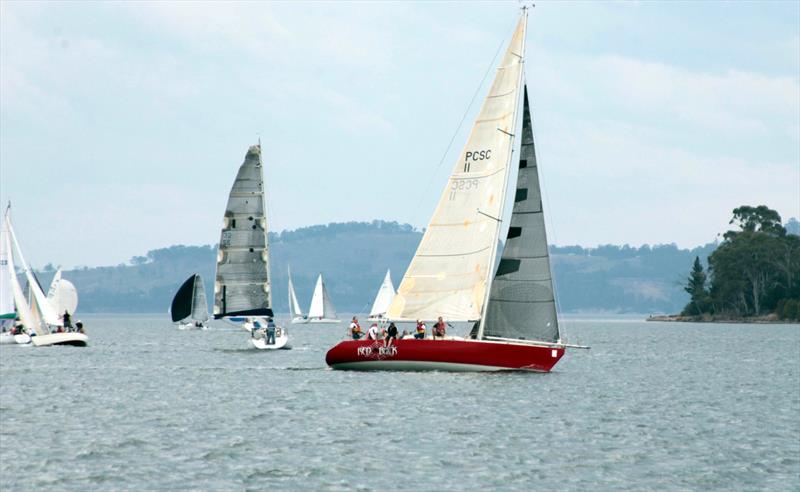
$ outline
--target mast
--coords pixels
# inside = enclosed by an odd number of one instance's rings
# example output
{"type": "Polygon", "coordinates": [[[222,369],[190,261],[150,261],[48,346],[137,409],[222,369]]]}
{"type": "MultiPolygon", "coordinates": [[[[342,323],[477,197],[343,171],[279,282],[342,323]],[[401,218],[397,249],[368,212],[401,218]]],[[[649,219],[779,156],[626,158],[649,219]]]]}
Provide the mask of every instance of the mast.
{"type": "MultiPolygon", "coordinates": [[[[496,271],[494,267],[498,252],[498,246],[500,231],[502,224],[502,218],[495,218],[496,224],[496,239],[492,246],[492,250],[490,268],[487,268],[487,277],[485,293],[478,330],[476,338],[479,340],[483,338],[485,328],[486,316],[493,279],[496,271]]],[[[518,87],[521,86],[524,79],[525,66],[524,64],[525,58],[528,10],[527,6],[522,6],[523,25],[522,38],[522,53],[516,54],[519,56],[522,67],[519,74],[518,87]]],[[[513,148],[517,131],[517,122],[518,118],[514,118],[512,134],[509,139],[509,146],[508,159],[505,165],[510,166],[513,159],[513,148]]],[[[502,194],[500,210],[501,214],[504,212],[506,199],[508,192],[508,181],[506,178],[505,187],[502,194]]],[[[524,91],[518,91],[517,109],[519,108],[521,96],[524,91]]]]}

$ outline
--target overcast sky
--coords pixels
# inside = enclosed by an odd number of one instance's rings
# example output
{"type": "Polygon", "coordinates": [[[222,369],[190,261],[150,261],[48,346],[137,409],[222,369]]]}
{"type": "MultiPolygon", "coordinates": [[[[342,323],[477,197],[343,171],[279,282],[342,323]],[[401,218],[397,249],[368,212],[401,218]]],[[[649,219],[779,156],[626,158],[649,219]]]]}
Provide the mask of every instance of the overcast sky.
{"type": "MultiPolygon", "coordinates": [[[[272,231],[336,221],[387,219],[425,227],[478,108],[476,102],[442,166],[439,161],[498,47],[508,41],[518,15],[518,3],[202,3],[21,3],[0,2],[0,200],[12,200],[14,223],[28,260],[38,267],[49,261],[66,266],[116,264],[160,246],[216,243],[228,192],[248,146],[262,138],[272,231]]],[[[800,215],[800,2],[537,3],[529,21],[526,75],[531,92],[535,133],[545,192],[550,242],[561,245],[672,243],[687,247],[708,243],[727,228],[732,209],[741,204],[767,204],[786,218],[800,215]]]]}

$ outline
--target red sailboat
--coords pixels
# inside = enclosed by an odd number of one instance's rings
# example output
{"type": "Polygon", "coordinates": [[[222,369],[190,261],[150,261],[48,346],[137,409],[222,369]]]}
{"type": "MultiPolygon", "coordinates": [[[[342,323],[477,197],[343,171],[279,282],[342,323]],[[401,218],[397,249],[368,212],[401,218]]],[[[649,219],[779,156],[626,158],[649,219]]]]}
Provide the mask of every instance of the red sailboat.
{"type": "Polygon", "coordinates": [[[563,343],[559,332],[526,84],[524,80],[524,63],[527,10],[523,9],[520,19],[467,141],[458,159],[413,259],[386,314],[386,318],[395,322],[432,321],[442,317],[449,322],[469,323],[469,335],[419,339],[404,337],[387,345],[382,341],[349,340],[341,342],[328,351],[325,361],[334,369],[369,370],[429,370],[474,371],[522,370],[548,372],[559,361],[567,347],[580,347],[563,343]],[[510,172],[517,167],[514,202],[504,248],[498,265],[496,260],[510,172]],[[523,111],[521,132],[517,127],[519,109],[523,111]],[[519,157],[514,159],[516,145],[519,157]]]}

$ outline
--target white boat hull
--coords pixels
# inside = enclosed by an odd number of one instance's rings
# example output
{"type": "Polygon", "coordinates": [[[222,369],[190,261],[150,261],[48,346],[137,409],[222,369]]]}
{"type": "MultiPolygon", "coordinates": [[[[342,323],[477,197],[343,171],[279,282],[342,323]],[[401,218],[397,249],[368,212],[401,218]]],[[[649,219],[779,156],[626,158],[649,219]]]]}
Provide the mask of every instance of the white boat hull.
{"type": "Polygon", "coordinates": [[[63,345],[81,346],[82,347],[88,345],[88,337],[85,333],[71,332],[66,332],[64,333],[53,333],[45,335],[40,335],[31,337],[32,344],[38,347],[42,346],[63,345]]]}
{"type": "Polygon", "coordinates": [[[309,322],[309,320],[307,318],[303,317],[296,317],[291,320],[291,324],[308,324],[309,322]]]}
{"type": "Polygon", "coordinates": [[[341,323],[341,320],[337,319],[330,319],[322,318],[320,319],[312,319],[308,320],[309,325],[310,324],[337,324],[341,323]]]}
{"type": "Polygon", "coordinates": [[[280,337],[276,335],[274,344],[266,344],[266,338],[262,336],[255,337],[251,337],[250,340],[251,344],[256,348],[260,350],[275,350],[280,349],[289,348],[288,344],[289,340],[288,334],[285,330],[281,330],[282,332],[280,337]]]}
{"type": "Polygon", "coordinates": [[[23,345],[31,343],[31,337],[26,334],[22,334],[14,335],[10,333],[2,333],[0,336],[0,344],[18,345],[23,345]]]}

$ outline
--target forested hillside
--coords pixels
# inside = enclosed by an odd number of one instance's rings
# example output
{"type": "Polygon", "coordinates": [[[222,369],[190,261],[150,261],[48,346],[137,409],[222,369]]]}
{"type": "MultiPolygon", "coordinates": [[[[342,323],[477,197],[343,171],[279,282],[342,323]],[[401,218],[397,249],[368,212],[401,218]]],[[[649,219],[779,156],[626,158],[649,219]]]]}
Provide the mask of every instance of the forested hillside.
{"type": "MultiPolygon", "coordinates": [[[[291,265],[293,280],[303,309],[307,310],[316,277],[321,272],[339,312],[362,312],[368,310],[387,268],[391,268],[396,286],[414,253],[421,236],[420,231],[396,222],[374,221],[370,223],[335,223],[269,234],[274,306],[279,313],[287,311],[287,266],[291,265]]],[[[709,244],[691,250],[665,245],[635,247],[607,245],[596,248],[585,248],[578,246],[551,247],[560,309],[564,312],[654,313],[679,311],[690,299],[684,289],[685,275],[697,255],[704,262],[717,246],[709,244]]],[[[74,282],[80,293],[80,312],[166,312],[177,287],[194,272],[205,278],[211,305],[216,250],[214,245],[196,246],[180,246],[152,250],[145,255],[132,258],[129,263],[111,267],[81,268],[64,272],[64,276],[74,282]]],[[[38,275],[45,286],[53,272],[49,266],[38,275]]]]}

